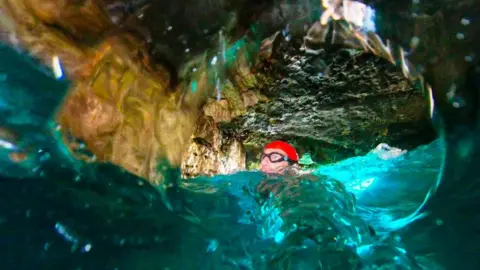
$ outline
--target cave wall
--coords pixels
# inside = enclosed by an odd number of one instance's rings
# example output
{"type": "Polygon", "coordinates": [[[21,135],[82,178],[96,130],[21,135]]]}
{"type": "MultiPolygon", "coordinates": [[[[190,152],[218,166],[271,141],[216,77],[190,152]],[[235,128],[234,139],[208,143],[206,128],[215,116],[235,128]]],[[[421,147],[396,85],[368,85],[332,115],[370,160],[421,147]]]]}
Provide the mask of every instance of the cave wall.
{"type": "MultiPolygon", "coordinates": [[[[181,25],[174,25],[170,37],[160,42],[155,41],[160,28],[150,27],[154,35],[150,38],[117,25],[101,2],[89,2],[85,7],[72,4],[32,6],[32,0],[9,1],[7,13],[10,26],[1,38],[26,49],[47,64],[55,57],[61,59],[66,74],[73,82],[70,95],[57,116],[63,132],[73,138],[82,140],[93,153],[93,160],[112,162],[154,183],[160,183],[164,180],[157,166],[166,159],[173,167],[181,164],[185,177],[226,173],[247,168],[254,168],[264,143],[276,139],[286,140],[295,145],[301,154],[310,152],[315,162],[329,163],[354,155],[362,154],[382,142],[409,149],[433,139],[435,135],[428,119],[427,110],[421,91],[415,89],[392,64],[360,50],[344,49],[338,47],[363,48],[394,62],[388,50],[378,37],[362,33],[344,24],[324,24],[302,21],[266,39],[263,31],[239,31],[240,39],[219,33],[202,34],[178,45],[178,33],[183,31],[181,25]],[[180,60],[171,62],[172,68],[154,54],[157,45],[174,47],[180,51],[164,51],[163,54],[179,54],[180,60]],[[217,47],[226,48],[234,60],[211,66],[211,57],[218,53],[217,47]],[[216,43],[192,42],[201,36],[216,43]],[[223,81],[218,88],[215,80],[223,81]],[[210,49],[209,54],[197,54],[210,49]],[[199,46],[189,48],[192,43],[199,46]]],[[[140,29],[147,27],[135,16],[127,25],[140,29]]],[[[156,22],[156,8],[142,14],[156,22]]],[[[227,12],[224,18],[231,19],[227,12]]]]}
{"type": "Polygon", "coordinates": [[[221,174],[231,174],[245,169],[246,155],[242,143],[235,137],[217,128],[214,118],[210,116],[204,115],[199,119],[199,123],[183,158],[181,168],[183,177],[188,178],[200,175],[207,175],[209,176],[221,174]]]}

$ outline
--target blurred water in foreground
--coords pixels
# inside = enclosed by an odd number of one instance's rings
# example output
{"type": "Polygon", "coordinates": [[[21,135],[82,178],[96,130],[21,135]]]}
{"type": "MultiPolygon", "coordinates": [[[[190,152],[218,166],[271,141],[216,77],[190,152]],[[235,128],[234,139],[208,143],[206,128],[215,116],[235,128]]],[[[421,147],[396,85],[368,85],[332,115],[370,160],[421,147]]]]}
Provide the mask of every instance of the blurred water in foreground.
{"type": "Polygon", "coordinates": [[[176,269],[260,269],[312,269],[320,267],[335,269],[348,269],[376,267],[411,269],[419,268],[423,263],[403,247],[402,239],[385,236],[416,218],[414,212],[421,204],[428,190],[435,182],[442,155],[439,141],[407,153],[382,145],[364,157],[358,157],[320,168],[315,175],[304,175],[297,177],[269,177],[257,172],[244,172],[233,175],[191,179],[182,183],[179,187],[161,188],[155,187],[111,164],[84,163],[73,159],[58,138],[59,131],[48,118],[62,99],[62,87],[67,88],[67,83],[57,84],[52,73],[38,69],[36,65],[23,56],[15,57],[15,51],[5,48],[3,53],[11,57],[11,63],[30,71],[29,78],[25,78],[24,73],[4,71],[8,75],[1,84],[5,102],[3,122],[1,180],[2,203],[1,240],[0,248],[8,269],[27,269],[36,265],[45,268],[57,267],[95,269],[155,269],[166,267],[176,269]],[[57,95],[45,96],[43,101],[32,92],[37,88],[28,81],[35,76],[43,78],[44,88],[57,87],[57,95]],[[23,107],[19,99],[8,99],[8,93],[13,90],[32,106],[23,107]],[[15,121],[19,115],[16,111],[23,112],[22,121],[15,121]],[[38,106],[40,101],[52,105],[48,107],[38,106]]]}

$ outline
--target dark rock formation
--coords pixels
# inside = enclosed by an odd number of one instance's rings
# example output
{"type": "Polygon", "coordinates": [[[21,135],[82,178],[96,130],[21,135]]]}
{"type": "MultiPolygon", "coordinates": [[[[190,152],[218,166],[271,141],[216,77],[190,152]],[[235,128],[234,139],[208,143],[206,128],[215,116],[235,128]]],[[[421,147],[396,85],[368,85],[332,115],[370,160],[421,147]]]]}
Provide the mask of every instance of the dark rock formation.
{"type": "Polygon", "coordinates": [[[232,131],[245,144],[248,153],[247,158],[251,161],[255,161],[262,146],[268,141],[275,139],[287,140],[295,145],[301,153],[310,152],[315,161],[325,163],[337,161],[347,157],[366,153],[380,143],[386,143],[402,148],[410,149],[430,141],[436,136],[428,119],[427,106],[421,91],[415,88],[403,77],[402,72],[386,61],[375,56],[358,50],[338,48],[325,48],[320,55],[309,55],[299,50],[301,44],[295,40],[288,42],[281,36],[282,41],[274,51],[271,59],[262,63],[259,68],[261,74],[271,78],[258,90],[268,97],[268,101],[259,103],[249,108],[244,115],[234,118],[231,123],[221,125],[222,129],[232,131]]]}

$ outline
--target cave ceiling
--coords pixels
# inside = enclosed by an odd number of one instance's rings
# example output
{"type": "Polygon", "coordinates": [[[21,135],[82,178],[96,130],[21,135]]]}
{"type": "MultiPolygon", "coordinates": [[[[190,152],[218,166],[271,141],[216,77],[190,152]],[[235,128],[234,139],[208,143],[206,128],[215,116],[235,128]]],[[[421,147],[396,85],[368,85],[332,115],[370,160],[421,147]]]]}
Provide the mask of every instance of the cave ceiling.
{"type": "MultiPolygon", "coordinates": [[[[74,1],[50,0],[39,3],[29,0],[1,0],[6,15],[2,20],[2,40],[28,51],[49,65],[53,56],[59,58],[72,82],[70,93],[57,115],[57,120],[64,134],[66,143],[76,157],[88,161],[96,160],[112,162],[155,183],[163,181],[158,165],[164,162],[181,168],[185,177],[219,174],[254,168],[261,146],[269,140],[282,139],[293,143],[301,154],[311,153],[315,162],[326,163],[365,153],[382,142],[409,149],[430,141],[436,136],[429,120],[429,106],[424,97],[426,92],[409,71],[408,62],[394,60],[391,47],[374,34],[366,34],[349,21],[317,16],[324,7],[306,4],[290,5],[286,1],[274,6],[268,1],[74,1]],[[84,147],[93,154],[85,154],[84,147]]],[[[337,10],[332,8],[331,16],[335,17],[337,10]]]]}

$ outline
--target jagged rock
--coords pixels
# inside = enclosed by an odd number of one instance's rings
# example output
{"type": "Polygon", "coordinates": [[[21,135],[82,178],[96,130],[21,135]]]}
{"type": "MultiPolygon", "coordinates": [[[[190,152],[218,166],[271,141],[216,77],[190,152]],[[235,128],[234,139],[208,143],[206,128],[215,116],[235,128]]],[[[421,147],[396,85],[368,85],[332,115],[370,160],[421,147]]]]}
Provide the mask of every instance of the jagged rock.
{"type": "Polygon", "coordinates": [[[270,61],[263,63],[262,72],[272,78],[272,83],[264,85],[259,91],[269,98],[269,102],[261,102],[248,109],[247,113],[234,119],[231,123],[221,125],[223,129],[234,131],[246,146],[248,161],[253,162],[258,158],[259,151],[266,142],[275,139],[287,140],[295,145],[301,153],[310,152],[316,162],[326,163],[340,160],[352,156],[366,153],[380,143],[387,143],[407,150],[430,141],[436,136],[428,119],[427,106],[422,92],[405,79],[401,72],[385,60],[359,50],[335,48],[323,48],[323,53],[316,55],[310,55],[299,50],[301,43],[294,40],[290,42],[283,41],[270,61]]]}
{"type": "Polygon", "coordinates": [[[182,177],[187,178],[202,175],[230,174],[241,170],[245,170],[245,152],[242,143],[234,137],[218,129],[214,119],[208,116],[204,116],[200,120],[191,142],[182,160],[182,177]]]}

